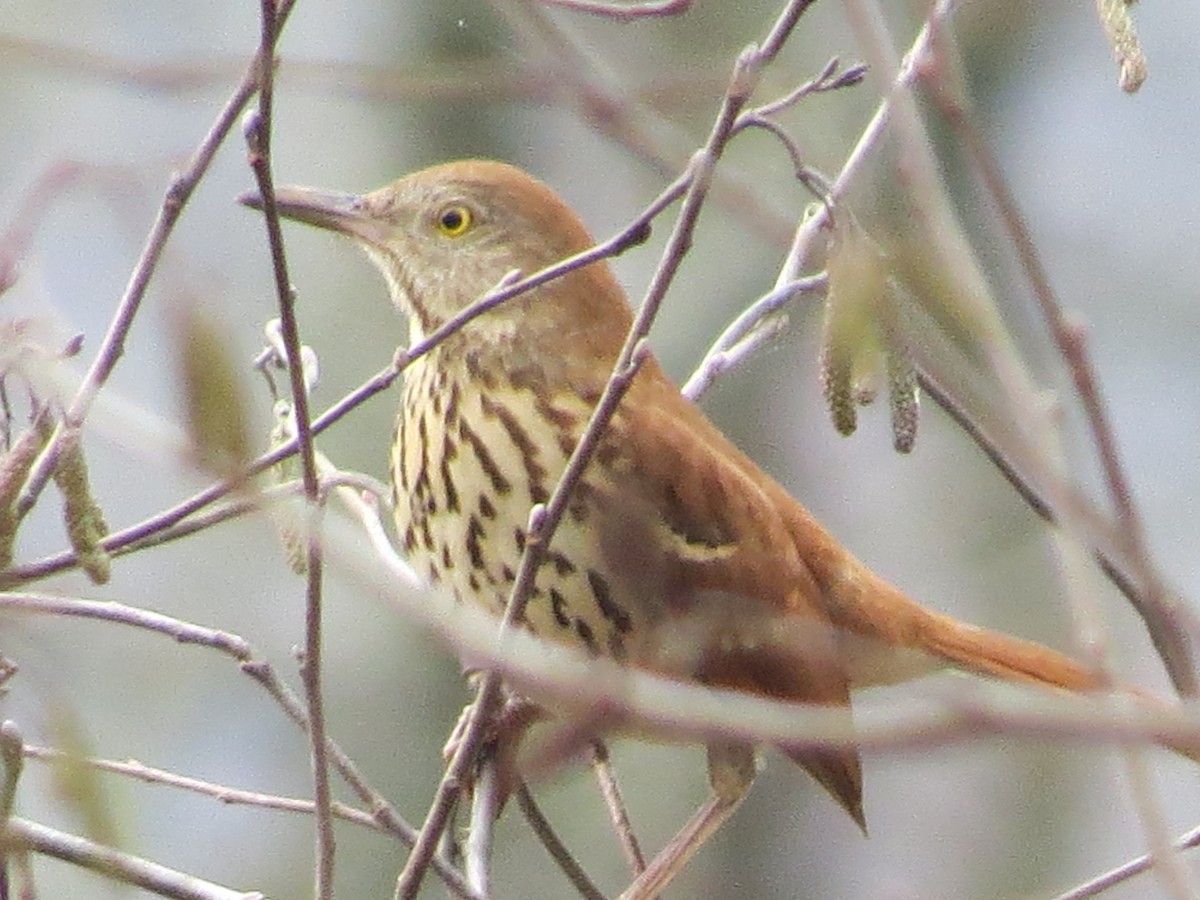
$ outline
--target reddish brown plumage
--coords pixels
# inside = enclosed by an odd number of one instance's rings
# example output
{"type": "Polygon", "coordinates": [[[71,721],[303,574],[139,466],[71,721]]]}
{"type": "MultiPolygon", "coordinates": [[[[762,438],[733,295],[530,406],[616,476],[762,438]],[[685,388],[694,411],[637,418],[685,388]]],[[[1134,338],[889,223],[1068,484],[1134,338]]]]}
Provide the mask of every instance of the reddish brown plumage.
{"type": "MultiPolygon", "coordinates": [[[[939,661],[991,676],[1081,691],[1098,686],[1092,672],[1050,648],[971,626],[923,608],[868,570],[781,487],[725,438],[650,359],[633,381],[554,538],[527,615],[536,633],[678,677],[801,702],[848,708],[850,688],[908,677],[939,661]]],[[[606,263],[573,272],[475,320],[408,370],[393,460],[400,536],[421,570],[496,613],[501,610],[518,562],[528,509],[552,488],[606,381],[632,320],[626,300],[606,263]]],[[[277,196],[282,214],[351,235],[362,243],[387,277],[395,301],[418,333],[427,333],[478,298],[514,268],[529,274],[591,245],[587,230],[550,189],[509,165],[470,160],[427,169],[358,199],[287,188],[277,196]],[[447,210],[471,220],[461,235],[442,232],[447,210]]],[[[860,761],[855,749],[781,748],[814,775],[861,825],[860,761]]]]}

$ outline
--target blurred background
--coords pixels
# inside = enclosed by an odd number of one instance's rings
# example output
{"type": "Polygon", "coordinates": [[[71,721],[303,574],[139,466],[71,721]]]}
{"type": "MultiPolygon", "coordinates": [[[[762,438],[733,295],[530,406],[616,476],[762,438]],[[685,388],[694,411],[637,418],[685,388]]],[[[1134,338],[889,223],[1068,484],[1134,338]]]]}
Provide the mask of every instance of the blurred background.
{"type": "MultiPolygon", "coordinates": [[[[331,5],[300,0],[280,42],[274,156],[276,181],[361,192],[431,163],[466,156],[496,157],[527,168],[562,192],[598,236],[610,235],[662,189],[706,136],[737,51],[765,34],[781,4],[697,2],[686,15],[623,24],[551,9],[548,32],[523,4],[459,0],[331,5]]],[[[1124,95],[1092,7],[966,0],[955,20],[975,112],[1028,218],[1062,302],[1083,321],[1157,562],[1186,596],[1199,597],[1200,281],[1195,53],[1200,13],[1192,4],[1152,4],[1136,10],[1151,77],[1139,95],[1124,95]]],[[[100,342],[172,173],[184,164],[239,79],[258,42],[257,5],[226,0],[166,5],[117,0],[8,0],[0,19],[0,231],[14,223],[38,181],[52,175],[48,202],[19,251],[18,279],[3,297],[3,319],[34,317],[49,335],[84,334],[83,368],[100,342]]],[[[914,898],[1047,896],[1144,851],[1144,838],[1116,754],[1095,748],[995,739],[865,759],[867,840],[800,771],[774,756],[745,806],[686,872],[672,896],[724,898],[914,898]]],[[[1070,624],[1046,530],[970,442],[929,403],[913,455],[894,454],[883,407],[866,411],[853,439],[836,434],[819,397],[816,361],[820,305],[798,301],[786,334],[715,386],[703,403],[714,418],[866,562],[931,607],[1060,646],[1070,646],[1070,624]]],[[[0,615],[0,650],[22,667],[0,705],[31,743],[52,744],[71,728],[93,755],[141,762],[235,787],[310,796],[306,740],[262,691],[219,654],[114,624],[0,615]]],[[[467,694],[453,656],[422,629],[333,576],[327,588],[326,693],[330,732],[410,821],[420,821],[441,770],[440,748],[467,694]]],[[[261,220],[232,199],[254,185],[236,129],[179,222],[110,387],[111,395],[182,428],[171,317],[189,303],[215,314],[245,367],[244,388],[265,446],[271,400],[249,366],[276,305],[261,220]]],[[[45,581],[38,590],[124,602],[240,634],[296,685],[294,647],[302,642],[303,580],[292,575],[270,522],[247,519],[119,560],[103,588],[74,573],[45,581]]],[[[790,178],[788,158],[775,140],[751,133],[735,142],[722,171],[753,187],[763,206],[708,204],[695,246],[656,323],[654,343],[669,372],[683,379],[728,320],[774,284],[790,226],[811,198],[790,178]]],[[[284,899],[310,895],[311,821],[303,816],[230,806],[179,791],[103,775],[103,797],[122,849],[218,882],[284,899]]],[[[375,272],[347,245],[327,235],[289,226],[285,232],[304,339],[321,357],[320,410],[386,365],[406,335],[375,272]]],[[[114,528],[142,520],[209,483],[168,444],[95,417],[85,437],[95,492],[114,528]]],[[[658,848],[706,794],[702,749],[615,741],[614,758],[643,845],[658,848]]],[[[550,819],[606,892],[624,885],[625,868],[590,775],[581,764],[536,789],[550,819]]],[[[834,175],[878,102],[879,80],[807,101],[783,117],[809,164],[834,175]]],[[[836,1],[816,3],[755,98],[765,102],[815,74],[830,57],[862,58],[836,1]]],[[[497,897],[568,897],[571,890],[513,809],[498,828],[497,897]]],[[[338,829],[337,897],[388,897],[405,854],[388,838],[343,824],[338,829]]],[[[342,466],[383,478],[396,393],[374,399],[321,438],[320,448],[342,466]]],[[[1169,690],[1140,622],[1104,580],[1094,579],[1116,666],[1123,679],[1169,690]]],[[[72,832],[84,828],[80,811],[42,765],[30,763],[18,794],[17,813],[72,832]]],[[[943,168],[981,255],[1005,286],[1014,270],[952,151],[943,168]]],[[[1172,833],[1192,826],[1200,794],[1195,770],[1154,753],[1155,784],[1172,833]]],[[[141,896],[61,863],[34,860],[41,897],[141,896]]],[[[20,537],[18,561],[34,560],[66,546],[55,497],[47,496],[20,537]]],[[[1061,383],[1022,296],[1000,298],[1048,390],[1061,383]]],[[[882,152],[850,197],[869,221],[887,221],[891,172],[882,152]]],[[[639,298],[669,227],[662,224],[649,245],[615,262],[621,281],[639,298]]],[[[900,49],[911,41],[925,4],[886,4],[900,49]]],[[[1146,876],[1107,896],[1155,897],[1160,885],[1146,876]]],[[[913,686],[864,694],[861,705],[892,703],[913,686]]],[[[1085,483],[1094,466],[1083,443],[1074,450],[1085,483]]]]}

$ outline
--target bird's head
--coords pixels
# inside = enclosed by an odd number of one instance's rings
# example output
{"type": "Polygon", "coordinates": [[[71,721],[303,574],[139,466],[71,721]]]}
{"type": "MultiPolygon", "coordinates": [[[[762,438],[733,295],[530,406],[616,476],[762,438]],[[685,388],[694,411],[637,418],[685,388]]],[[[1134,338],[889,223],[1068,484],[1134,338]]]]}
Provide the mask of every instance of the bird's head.
{"type": "MultiPolygon", "coordinates": [[[[590,247],[594,242],[583,224],[565,202],[546,185],[515,167],[494,161],[466,160],[424,169],[364,195],[341,194],[300,187],[283,187],[274,192],[279,215],[347,235],[361,245],[386,278],[394,304],[410,319],[410,339],[419,341],[518,270],[525,277],[590,247]]],[[[614,354],[630,324],[628,305],[606,262],[599,262],[570,273],[477,318],[463,333],[473,343],[544,343],[551,339],[566,348],[574,336],[608,356],[614,354]]],[[[263,208],[258,193],[238,198],[249,207],[263,208]]]]}

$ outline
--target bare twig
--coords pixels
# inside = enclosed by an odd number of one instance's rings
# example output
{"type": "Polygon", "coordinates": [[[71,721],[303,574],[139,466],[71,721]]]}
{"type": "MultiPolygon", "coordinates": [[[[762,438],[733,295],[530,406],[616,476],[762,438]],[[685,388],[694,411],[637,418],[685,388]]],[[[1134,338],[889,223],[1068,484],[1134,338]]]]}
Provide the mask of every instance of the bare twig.
{"type": "MultiPolygon", "coordinates": [[[[125,343],[153,274],[176,223],[196,187],[201,181],[218,149],[258,87],[263,61],[256,55],[249,65],[242,79],[193,154],[184,170],[173,177],[120,302],[94,360],[47,446],[34,464],[18,499],[19,508],[26,511],[33,506],[54,469],[65,446],[78,441],[79,432],[96,396],[107,381],[124,350],[125,343]]],[[[281,28],[294,4],[294,0],[280,0],[276,21],[281,28]]]]}
{"type": "Polygon", "coordinates": [[[717,378],[734,367],[776,333],[767,323],[801,293],[823,289],[827,283],[824,275],[818,275],[781,285],[754,302],[736,317],[712,345],[681,389],[682,394],[695,402],[708,389],[717,378]]]}
{"type": "MultiPolygon", "coordinates": [[[[1053,900],[1083,900],[1101,895],[1111,888],[1137,875],[1147,872],[1153,867],[1154,859],[1147,853],[1056,896],[1053,900]]],[[[1175,843],[1175,849],[1180,852],[1200,846],[1200,828],[1194,828],[1179,838],[1175,843]]]]}
{"type": "Polygon", "coordinates": [[[863,64],[855,64],[840,72],[837,70],[841,62],[835,57],[829,60],[817,76],[803,83],[776,100],[761,105],[749,111],[746,115],[758,118],[769,118],[795,105],[805,98],[814,94],[831,91],[858,84],[862,81],[867,69],[863,64]]]}
{"type": "Polygon", "coordinates": [[[523,814],[540,841],[580,895],[588,900],[604,900],[604,895],[595,885],[559,837],[540,809],[527,785],[522,782],[516,790],[516,799],[523,814]]]}
{"type": "Polygon", "coordinates": [[[563,7],[574,11],[596,15],[620,21],[630,21],[641,18],[670,16],[680,14],[690,9],[693,0],[644,0],[634,3],[603,2],[603,0],[535,0],[542,5],[563,7]]]}
{"type": "Polygon", "coordinates": [[[494,842],[494,824],[502,809],[503,775],[494,755],[486,754],[481,761],[473,778],[470,821],[464,849],[464,858],[467,881],[475,891],[484,896],[492,896],[491,861],[494,842]]]}
{"type": "MultiPolygon", "coordinates": [[[[308,396],[295,311],[295,298],[290,281],[274,193],[270,155],[274,57],[276,43],[283,20],[276,8],[276,0],[261,0],[261,38],[258,58],[261,68],[257,114],[251,116],[245,130],[250,149],[250,162],[262,201],[280,313],[281,333],[288,364],[292,406],[308,513],[317,520],[322,506],[308,403],[308,396]]],[[[336,845],[332,819],[325,719],[321,680],[323,556],[313,528],[306,546],[305,642],[300,670],[308,709],[308,729],[314,783],[315,833],[314,896],[320,900],[332,899],[336,845]]]]}
{"type": "Polygon", "coordinates": [[[639,875],[646,869],[646,862],[628,815],[628,811],[620,791],[611,762],[607,746],[603,741],[595,740],[591,742],[591,764],[614,830],[634,877],[639,875]]]}
{"type": "Polygon", "coordinates": [[[1193,900],[1200,895],[1190,866],[1183,856],[1183,851],[1174,845],[1162,799],[1157,793],[1148,763],[1146,748],[1129,746],[1121,749],[1124,772],[1149,853],[1153,860],[1153,870],[1166,895],[1178,900],[1193,900]]]}
{"type": "MultiPolygon", "coordinates": [[[[551,102],[564,93],[575,102],[580,116],[588,125],[646,163],[660,178],[670,178],[686,166],[694,145],[693,137],[654,109],[651,104],[636,97],[586,45],[568,32],[542,5],[531,0],[491,0],[517,36],[524,39],[538,59],[539,71],[548,71],[553,89],[551,102]]],[[[787,239],[790,229],[790,216],[777,204],[766,198],[751,179],[724,171],[714,175],[713,198],[729,208],[746,229],[777,244],[787,239]]]]}
{"type": "MultiPolygon", "coordinates": [[[[5,831],[11,819],[18,785],[23,769],[23,739],[17,726],[13,721],[5,720],[0,726],[0,765],[3,769],[0,784],[0,835],[5,831]]],[[[6,841],[0,841],[0,898],[7,900],[10,896],[10,849],[6,841]]]]}
{"type": "Polygon", "coordinates": [[[1150,557],[1143,524],[1120,459],[1115,437],[1081,326],[1068,320],[1056,295],[1028,227],[995,156],[965,108],[950,92],[937,89],[937,79],[932,79],[932,95],[944,117],[956,131],[998,209],[1004,228],[1015,248],[1051,336],[1066,365],[1084,411],[1117,518],[1117,532],[1122,542],[1122,555],[1133,567],[1136,591],[1126,595],[1142,619],[1177,690],[1186,697],[1200,694],[1194,651],[1188,638],[1187,610],[1171,597],[1150,557]]]}
{"type": "MultiPolygon", "coordinates": [[[[241,789],[188,776],[143,764],[134,760],[122,761],[94,758],[81,759],[57,749],[26,745],[23,749],[25,758],[54,763],[68,760],[102,772],[120,775],[150,784],[157,784],[210,797],[229,805],[244,805],[264,809],[312,815],[315,810],[314,801],[241,789]]],[[[370,812],[335,802],[330,806],[334,816],[344,821],[381,833],[389,832],[370,812]]]]}
{"type": "Polygon", "coordinates": [[[597,727],[635,727],[662,740],[701,742],[717,737],[766,746],[793,745],[800,747],[857,746],[865,752],[942,746],[998,734],[1020,737],[1073,741],[1094,745],[1158,742],[1200,756],[1200,711],[1163,702],[1140,703],[1133,709],[1099,695],[1063,695],[1014,685],[958,678],[909,691],[904,702],[857,703],[854,724],[847,722],[844,712],[675,680],[599,658],[590,658],[580,649],[512,630],[497,644],[494,615],[426,593],[413,596],[364,543],[357,528],[331,521],[324,536],[329,560],[347,580],[426,625],[476,668],[498,670],[511,690],[549,709],[595,710],[597,727]]]}
{"type": "MultiPolygon", "coordinates": [[[[302,729],[307,731],[308,721],[304,704],[288,686],[280,680],[270,664],[258,658],[251,645],[239,636],[150,611],[115,602],[71,599],[39,594],[0,593],[0,610],[91,619],[130,626],[165,635],[180,643],[204,646],[220,651],[236,660],[240,670],[258,683],[276,702],[286,715],[302,729]]],[[[416,841],[416,834],[383,795],[370,786],[347,754],[332,739],[327,739],[326,751],[333,766],[385,830],[410,847],[416,841]]],[[[478,896],[467,886],[460,873],[442,858],[436,855],[432,861],[433,867],[447,887],[458,897],[478,900],[478,896]]]]}
{"type": "Polygon", "coordinates": [[[3,843],[10,848],[47,855],[93,871],[121,883],[142,888],[158,896],[178,900],[266,900],[260,892],[246,892],[225,887],[97,843],[20,818],[13,818],[8,821],[2,837],[3,843]]]}
{"type": "MultiPolygon", "coordinates": [[[[418,343],[398,354],[395,360],[337,402],[310,423],[310,434],[316,437],[372,397],[389,389],[407,366],[431,350],[474,318],[534,288],[576,269],[619,254],[645,240],[652,221],[686,190],[686,178],[680,178],[671,184],[625,227],[613,236],[590,249],[525,277],[508,279],[418,343]]],[[[165,532],[178,537],[173,528],[187,534],[196,529],[180,525],[187,519],[235,490],[241,481],[226,480],[212,485],[189,498],[137,524],[111,534],[100,542],[106,551],[116,554],[160,542],[154,537],[165,532]]],[[[0,588],[24,584],[61,572],[78,564],[77,556],[71,552],[62,552],[29,564],[13,566],[0,572],[0,588]]],[[[295,437],[261,455],[246,467],[247,475],[256,475],[297,453],[299,442],[295,437]]],[[[239,504],[239,512],[248,508],[239,504]]],[[[216,521],[229,517],[223,514],[216,521]]]]}

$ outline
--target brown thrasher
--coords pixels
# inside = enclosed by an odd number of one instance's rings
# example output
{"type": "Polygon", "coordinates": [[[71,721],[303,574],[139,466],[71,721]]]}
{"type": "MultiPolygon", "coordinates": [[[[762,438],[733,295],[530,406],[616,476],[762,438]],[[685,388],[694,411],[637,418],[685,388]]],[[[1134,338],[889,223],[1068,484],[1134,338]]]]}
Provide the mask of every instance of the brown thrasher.
{"type": "MultiPolygon", "coordinates": [[[[984,675],[1082,692],[1101,687],[1096,674],[1045,646],[972,626],[924,608],[869,570],[690,403],[651,357],[637,373],[580,482],[547,551],[523,624],[534,633],[663,674],[775,698],[849,708],[849,689],[906,679],[944,663],[984,675]]],[[[517,571],[531,506],[547,500],[613,368],[632,323],[630,307],[607,262],[573,271],[475,318],[407,369],[391,458],[396,520],[404,551],[422,573],[499,616],[517,571]]],[[[408,318],[413,342],[429,334],[517,269],[526,276],[594,245],[574,212],[549,188],[511,165],[475,160],[433,166],[361,197],[285,187],[275,194],[280,215],[348,235],[362,245],[387,280],[393,301],[408,318]]],[[[780,747],[818,780],[862,827],[860,754],[853,748],[780,747]]],[[[733,808],[754,775],[744,748],[711,746],[710,769],[717,796],[708,822],[688,827],[710,832],[733,808]]],[[[659,877],[641,895],[652,894],[666,882],[659,877]]]]}

